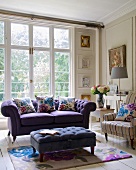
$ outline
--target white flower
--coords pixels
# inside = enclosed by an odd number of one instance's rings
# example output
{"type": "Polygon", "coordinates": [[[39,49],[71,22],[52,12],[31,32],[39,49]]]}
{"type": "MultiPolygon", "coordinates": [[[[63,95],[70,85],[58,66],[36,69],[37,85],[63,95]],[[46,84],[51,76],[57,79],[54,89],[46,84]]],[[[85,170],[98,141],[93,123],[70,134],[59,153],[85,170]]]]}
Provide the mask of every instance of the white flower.
{"type": "Polygon", "coordinates": [[[103,93],[104,91],[104,87],[101,87],[101,86],[97,88],[100,93],[103,93]]]}

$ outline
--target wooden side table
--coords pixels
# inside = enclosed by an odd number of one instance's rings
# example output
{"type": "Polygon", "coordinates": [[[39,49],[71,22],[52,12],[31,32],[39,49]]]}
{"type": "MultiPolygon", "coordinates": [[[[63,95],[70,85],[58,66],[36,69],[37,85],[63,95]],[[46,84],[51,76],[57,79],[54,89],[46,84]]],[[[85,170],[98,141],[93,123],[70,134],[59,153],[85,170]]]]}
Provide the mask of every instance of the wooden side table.
{"type": "Polygon", "coordinates": [[[92,116],[97,117],[95,118],[100,118],[100,125],[101,127],[101,123],[103,120],[103,115],[107,113],[114,113],[114,111],[115,109],[99,108],[98,107],[95,111],[90,113],[90,117],[91,127],[92,130],[92,116]]]}

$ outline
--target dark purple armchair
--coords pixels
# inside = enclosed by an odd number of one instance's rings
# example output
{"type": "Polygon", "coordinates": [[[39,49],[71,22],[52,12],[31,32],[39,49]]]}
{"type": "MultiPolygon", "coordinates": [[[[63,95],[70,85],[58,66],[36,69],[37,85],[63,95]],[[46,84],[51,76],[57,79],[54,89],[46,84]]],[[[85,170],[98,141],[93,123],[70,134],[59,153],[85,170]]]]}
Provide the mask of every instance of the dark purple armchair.
{"type": "MultiPolygon", "coordinates": [[[[1,112],[3,116],[8,117],[8,127],[9,131],[8,135],[10,135],[10,133],[13,137],[13,141],[15,141],[16,137],[16,136],[23,135],[29,135],[31,131],[33,131],[41,129],[50,128],[61,127],[76,126],[80,127],[89,128],[89,116],[91,111],[95,111],[96,109],[96,103],[90,101],[80,100],[76,100],[75,105],[75,107],[76,111],[59,111],[57,110],[58,108],[59,101],[56,100],[55,102],[55,106],[56,110],[50,113],[29,113],[21,115],[19,114],[18,109],[16,105],[12,100],[7,100],[9,101],[4,101],[1,106],[1,112]]],[[[32,101],[35,108],[37,111],[37,102],[34,100],[32,101]]]]}

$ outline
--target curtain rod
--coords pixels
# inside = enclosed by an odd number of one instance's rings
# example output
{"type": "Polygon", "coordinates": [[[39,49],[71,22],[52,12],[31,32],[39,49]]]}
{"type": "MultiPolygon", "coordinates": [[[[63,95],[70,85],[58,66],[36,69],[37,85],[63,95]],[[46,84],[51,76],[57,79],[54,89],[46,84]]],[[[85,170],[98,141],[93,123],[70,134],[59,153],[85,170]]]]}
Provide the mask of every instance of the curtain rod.
{"type": "Polygon", "coordinates": [[[81,25],[85,25],[87,27],[102,28],[104,28],[104,26],[102,22],[97,22],[93,21],[89,22],[79,21],[64,19],[51,17],[45,16],[36,15],[24,13],[17,12],[5,10],[0,10],[0,14],[8,15],[12,16],[11,15],[13,16],[24,17],[30,18],[32,20],[37,19],[41,19],[51,21],[66,23],[73,24],[81,25]]]}

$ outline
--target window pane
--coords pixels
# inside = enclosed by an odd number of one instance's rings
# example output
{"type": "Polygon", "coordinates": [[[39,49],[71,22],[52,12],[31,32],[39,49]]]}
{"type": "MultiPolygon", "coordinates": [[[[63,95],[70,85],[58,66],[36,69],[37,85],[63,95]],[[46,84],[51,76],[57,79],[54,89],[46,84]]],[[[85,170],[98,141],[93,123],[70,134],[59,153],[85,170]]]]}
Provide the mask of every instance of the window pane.
{"type": "Polygon", "coordinates": [[[0,44],[4,44],[4,22],[0,21],[0,44]]]}
{"type": "Polygon", "coordinates": [[[38,47],[47,47],[48,49],[49,45],[49,28],[48,27],[34,26],[33,29],[33,46],[38,47]]]}
{"type": "Polygon", "coordinates": [[[28,96],[29,90],[28,92],[29,86],[29,54],[27,50],[20,50],[12,49],[11,53],[12,65],[12,75],[11,79],[12,85],[12,97],[23,97],[28,96]]]}
{"type": "Polygon", "coordinates": [[[69,90],[70,84],[70,76],[69,78],[70,74],[70,54],[68,53],[62,53],[56,52],[55,55],[55,97],[60,96],[66,96],[66,97],[70,95],[70,88],[69,90]]]}
{"type": "Polygon", "coordinates": [[[69,30],[67,29],[63,29],[55,28],[54,31],[54,48],[70,49],[69,48],[69,30]]]}
{"type": "Polygon", "coordinates": [[[43,51],[34,51],[33,62],[34,60],[34,94],[37,95],[43,95],[41,94],[47,95],[45,94],[49,95],[50,93],[50,56],[49,52],[43,51]]]}
{"type": "Polygon", "coordinates": [[[12,45],[28,46],[29,44],[29,30],[28,25],[20,24],[11,23],[11,45],[12,45]]]}
{"type": "Polygon", "coordinates": [[[3,99],[4,101],[4,65],[5,51],[4,49],[0,48],[0,104],[3,99]]]}

